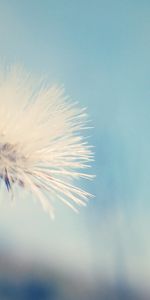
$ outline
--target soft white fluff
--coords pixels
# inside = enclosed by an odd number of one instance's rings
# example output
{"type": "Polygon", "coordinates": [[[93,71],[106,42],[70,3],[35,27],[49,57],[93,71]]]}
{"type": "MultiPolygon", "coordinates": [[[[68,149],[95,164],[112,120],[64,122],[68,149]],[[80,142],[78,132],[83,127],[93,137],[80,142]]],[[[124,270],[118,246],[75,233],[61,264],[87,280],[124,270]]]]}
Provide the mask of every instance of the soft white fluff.
{"type": "Polygon", "coordinates": [[[17,184],[33,193],[40,201],[44,209],[50,213],[52,218],[54,215],[54,210],[49,199],[58,198],[76,211],[75,204],[81,205],[85,205],[86,201],[91,195],[73,184],[72,182],[81,177],[88,179],[93,177],[85,173],[84,170],[92,159],[92,155],[91,148],[81,134],[87,126],[87,117],[85,109],[79,109],[76,104],[72,104],[68,98],[64,94],[64,89],[56,86],[48,87],[43,84],[37,84],[30,75],[24,72],[17,67],[13,67],[1,72],[0,77],[0,176],[4,181],[8,190],[13,194],[13,186],[17,184]]]}

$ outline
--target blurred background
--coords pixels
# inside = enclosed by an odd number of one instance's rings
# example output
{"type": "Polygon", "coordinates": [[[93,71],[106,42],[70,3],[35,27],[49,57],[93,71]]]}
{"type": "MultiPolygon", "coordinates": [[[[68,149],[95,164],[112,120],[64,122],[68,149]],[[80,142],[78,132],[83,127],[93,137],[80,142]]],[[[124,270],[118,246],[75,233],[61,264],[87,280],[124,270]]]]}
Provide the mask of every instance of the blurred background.
{"type": "Polygon", "coordinates": [[[96,196],[86,208],[80,210],[80,214],[76,214],[60,203],[55,203],[56,211],[56,218],[54,222],[41,210],[40,204],[34,202],[31,196],[27,196],[23,193],[19,194],[16,200],[16,204],[12,207],[5,191],[1,189],[0,200],[0,300],[14,299],[27,300],[31,299],[44,300],[119,300],[134,299],[139,300],[150,299],[150,290],[149,286],[150,276],[150,160],[150,44],[150,0],[128,0],[124,1],[114,0],[95,0],[91,1],[83,0],[21,0],[0,0],[0,53],[1,61],[7,64],[19,63],[28,71],[39,77],[45,75],[50,84],[64,84],[67,93],[74,100],[79,102],[80,106],[87,107],[93,128],[90,133],[89,142],[95,146],[95,161],[91,172],[97,176],[93,183],[82,183],[86,189],[96,196]]]}

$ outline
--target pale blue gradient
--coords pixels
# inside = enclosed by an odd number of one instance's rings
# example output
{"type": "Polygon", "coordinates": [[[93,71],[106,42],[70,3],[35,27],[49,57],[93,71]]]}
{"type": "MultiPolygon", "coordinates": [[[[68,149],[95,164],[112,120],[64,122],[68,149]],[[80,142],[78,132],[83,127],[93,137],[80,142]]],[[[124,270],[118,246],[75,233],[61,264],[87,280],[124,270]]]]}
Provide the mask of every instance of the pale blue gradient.
{"type": "Polygon", "coordinates": [[[95,194],[96,198],[90,202],[87,208],[81,210],[80,215],[75,215],[62,205],[57,204],[57,210],[56,221],[52,223],[42,212],[39,206],[34,204],[28,199],[23,202],[20,196],[14,209],[9,209],[9,203],[2,203],[0,211],[0,226],[2,234],[10,240],[13,248],[26,252],[35,251],[36,255],[49,262],[56,260],[56,264],[62,262],[69,268],[85,269],[89,276],[100,274],[115,280],[119,279],[138,282],[150,281],[150,269],[147,263],[150,259],[150,239],[149,235],[150,221],[150,132],[150,1],[128,0],[124,1],[114,0],[74,1],[30,0],[22,1],[0,1],[0,56],[8,63],[21,63],[27,71],[31,72],[37,76],[46,75],[51,83],[64,84],[67,93],[82,106],[87,106],[93,128],[90,133],[90,143],[95,144],[96,161],[93,165],[93,171],[97,176],[94,183],[87,184],[87,188],[95,194]]]}

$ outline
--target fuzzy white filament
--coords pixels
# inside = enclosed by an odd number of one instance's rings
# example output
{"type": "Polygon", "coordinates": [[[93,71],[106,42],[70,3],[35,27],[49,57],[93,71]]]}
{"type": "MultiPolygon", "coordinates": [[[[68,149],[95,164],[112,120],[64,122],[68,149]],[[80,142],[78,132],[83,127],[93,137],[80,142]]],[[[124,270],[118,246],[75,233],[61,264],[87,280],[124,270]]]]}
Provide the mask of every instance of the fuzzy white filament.
{"type": "Polygon", "coordinates": [[[38,86],[35,88],[31,78],[18,68],[14,67],[0,74],[0,177],[4,182],[9,192],[13,194],[13,186],[18,185],[27,190],[32,192],[40,201],[44,209],[50,213],[52,218],[55,214],[50,199],[59,199],[76,211],[76,205],[85,205],[87,200],[91,195],[87,192],[76,186],[73,182],[79,178],[91,179],[93,177],[85,173],[84,169],[88,167],[92,157],[91,149],[86,140],[82,137],[81,133],[87,126],[87,117],[84,109],[79,109],[76,104],[72,104],[69,99],[65,96],[62,88],[38,86]]]}

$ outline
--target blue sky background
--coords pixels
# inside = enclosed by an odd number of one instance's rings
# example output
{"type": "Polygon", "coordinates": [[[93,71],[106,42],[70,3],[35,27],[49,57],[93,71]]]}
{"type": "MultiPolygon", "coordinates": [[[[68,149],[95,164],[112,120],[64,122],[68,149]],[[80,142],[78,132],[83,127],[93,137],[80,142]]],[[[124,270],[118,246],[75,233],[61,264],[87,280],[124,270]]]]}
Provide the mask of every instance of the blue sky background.
{"type": "Polygon", "coordinates": [[[55,222],[51,222],[48,217],[41,211],[40,206],[36,205],[28,198],[24,201],[19,198],[15,207],[10,209],[9,201],[1,201],[0,218],[1,245],[11,247],[21,255],[34,253],[38,258],[51,264],[51,261],[71,269],[84,270],[91,278],[99,274],[114,280],[121,278],[134,282],[149,282],[150,272],[148,265],[150,258],[149,216],[150,208],[150,135],[149,131],[150,119],[150,1],[128,0],[124,1],[114,0],[87,1],[83,0],[78,1],[60,0],[56,1],[48,0],[4,1],[0,0],[0,58],[7,63],[19,63],[24,66],[26,70],[37,76],[46,75],[50,83],[64,84],[67,93],[74,100],[87,107],[94,128],[91,132],[90,143],[95,144],[96,160],[93,166],[93,171],[97,176],[95,182],[88,184],[87,188],[97,196],[91,201],[86,209],[82,209],[79,215],[75,215],[61,204],[57,203],[57,213],[55,222]]]}

